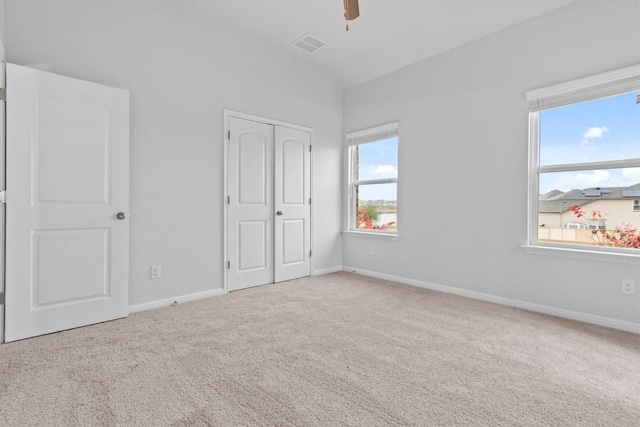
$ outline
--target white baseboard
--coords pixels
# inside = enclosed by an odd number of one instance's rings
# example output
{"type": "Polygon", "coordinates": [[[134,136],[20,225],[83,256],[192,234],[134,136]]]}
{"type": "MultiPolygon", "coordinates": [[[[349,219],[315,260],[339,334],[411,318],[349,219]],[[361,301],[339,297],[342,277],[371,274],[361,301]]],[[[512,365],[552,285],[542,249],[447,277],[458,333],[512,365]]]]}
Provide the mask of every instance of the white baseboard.
{"type": "Polygon", "coordinates": [[[317,269],[313,271],[312,276],[315,276],[327,274],[338,272],[344,270],[343,266],[339,265],[341,266],[336,266],[328,268],[321,269],[317,269]]]}
{"type": "Polygon", "coordinates": [[[511,299],[484,293],[412,279],[366,270],[348,266],[343,266],[343,271],[353,272],[359,274],[381,279],[418,287],[461,296],[484,301],[550,315],[616,329],[640,334],[640,324],[607,317],[601,316],[549,306],[511,299]]]}
{"type": "Polygon", "coordinates": [[[129,306],[129,313],[139,312],[163,307],[171,305],[175,303],[183,303],[225,294],[224,289],[216,289],[212,290],[170,298],[139,304],[129,306]]]}

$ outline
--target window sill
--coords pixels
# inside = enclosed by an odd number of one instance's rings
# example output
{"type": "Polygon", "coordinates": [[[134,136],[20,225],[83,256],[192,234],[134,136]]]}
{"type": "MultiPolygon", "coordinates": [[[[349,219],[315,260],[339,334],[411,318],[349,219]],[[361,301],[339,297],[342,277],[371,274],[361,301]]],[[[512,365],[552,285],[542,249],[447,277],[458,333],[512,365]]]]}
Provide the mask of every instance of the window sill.
{"type": "Polygon", "coordinates": [[[400,235],[390,233],[372,232],[354,231],[346,230],[341,232],[344,236],[355,237],[371,238],[375,239],[392,240],[398,240],[400,235]]]}
{"type": "Polygon", "coordinates": [[[581,260],[630,264],[640,264],[640,253],[636,254],[617,252],[613,252],[601,250],[591,250],[568,247],[557,247],[537,245],[523,245],[521,246],[527,254],[562,257],[581,260]]]}

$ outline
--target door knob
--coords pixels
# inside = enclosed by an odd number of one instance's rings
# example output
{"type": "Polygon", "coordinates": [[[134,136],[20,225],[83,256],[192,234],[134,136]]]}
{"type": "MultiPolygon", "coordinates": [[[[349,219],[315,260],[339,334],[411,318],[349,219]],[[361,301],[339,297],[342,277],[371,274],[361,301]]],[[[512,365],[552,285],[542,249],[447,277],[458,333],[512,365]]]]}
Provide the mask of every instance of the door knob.
{"type": "Polygon", "coordinates": [[[281,211],[278,211],[277,210],[276,215],[280,216],[283,215],[283,212],[281,211]]]}
{"type": "Polygon", "coordinates": [[[116,218],[119,220],[123,220],[128,216],[123,212],[119,212],[118,214],[117,212],[116,218]]]}

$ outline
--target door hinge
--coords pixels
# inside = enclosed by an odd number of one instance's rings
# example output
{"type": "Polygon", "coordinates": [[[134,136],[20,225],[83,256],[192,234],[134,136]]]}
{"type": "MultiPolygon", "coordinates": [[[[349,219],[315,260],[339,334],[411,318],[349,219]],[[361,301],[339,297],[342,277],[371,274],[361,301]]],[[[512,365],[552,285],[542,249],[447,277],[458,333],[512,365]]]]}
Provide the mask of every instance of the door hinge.
{"type": "Polygon", "coordinates": [[[309,197],[309,205],[311,205],[312,201],[311,197],[310,199],[309,197]]]}
{"type": "Polygon", "coordinates": [[[310,153],[312,151],[312,147],[310,144],[309,149],[310,153]]]}
{"type": "Polygon", "coordinates": [[[309,253],[309,257],[312,257],[312,252],[310,249],[309,253]]]}
{"type": "Polygon", "coordinates": [[[230,139],[230,135],[231,137],[230,132],[229,130],[228,132],[228,137],[227,135],[228,139],[229,141],[230,139]]]}
{"type": "Polygon", "coordinates": [[[2,203],[2,204],[6,203],[6,192],[7,191],[4,190],[0,191],[0,203],[2,203]]]}
{"type": "Polygon", "coordinates": [[[5,305],[5,293],[3,292],[4,293],[0,293],[0,305],[5,305]]]}
{"type": "Polygon", "coordinates": [[[229,206],[230,202],[230,196],[227,196],[227,203],[229,206]]]}
{"type": "Polygon", "coordinates": [[[228,261],[227,264],[227,269],[230,269],[230,261],[228,261]]]}
{"type": "Polygon", "coordinates": [[[0,101],[6,101],[6,89],[4,88],[0,88],[0,101]]]}

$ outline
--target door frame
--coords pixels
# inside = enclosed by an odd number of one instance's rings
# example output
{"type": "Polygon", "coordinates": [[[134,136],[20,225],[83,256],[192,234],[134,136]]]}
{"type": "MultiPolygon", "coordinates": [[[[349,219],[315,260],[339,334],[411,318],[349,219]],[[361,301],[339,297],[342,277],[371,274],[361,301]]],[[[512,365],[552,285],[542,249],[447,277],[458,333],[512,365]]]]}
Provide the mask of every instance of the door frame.
{"type": "MultiPolygon", "coordinates": [[[[223,258],[222,263],[224,287],[224,292],[228,294],[228,269],[227,265],[228,257],[227,242],[228,244],[227,227],[228,223],[227,212],[228,182],[227,184],[228,172],[228,135],[230,130],[229,123],[230,118],[237,118],[275,126],[279,126],[310,133],[310,143],[313,148],[315,140],[315,133],[313,128],[241,112],[228,109],[224,109],[224,131],[222,139],[224,148],[223,189],[223,198],[222,202],[223,210],[223,258]]],[[[310,275],[312,275],[314,270],[315,250],[314,246],[315,226],[315,204],[314,195],[315,191],[314,166],[315,151],[312,147],[310,154],[310,196],[312,200],[310,212],[310,248],[312,255],[310,259],[310,275]]]]}
{"type": "MultiPolygon", "coordinates": [[[[6,101],[0,100],[1,107],[0,110],[0,191],[6,190],[6,118],[6,101]]],[[[6,241],[6,204],[0,202],[0,293],[4,298],[6,289],[5,291],[6,241]]],[[[5,89],[6,96],[6,60],[2,43],[2,39],[0,39],[0,88],[5,89]]],[[[4,331],[5,321],[5,309],[6,305],[3,301],[0,305],[0,344],[4,343],[5,329],[4,331]]]]}

